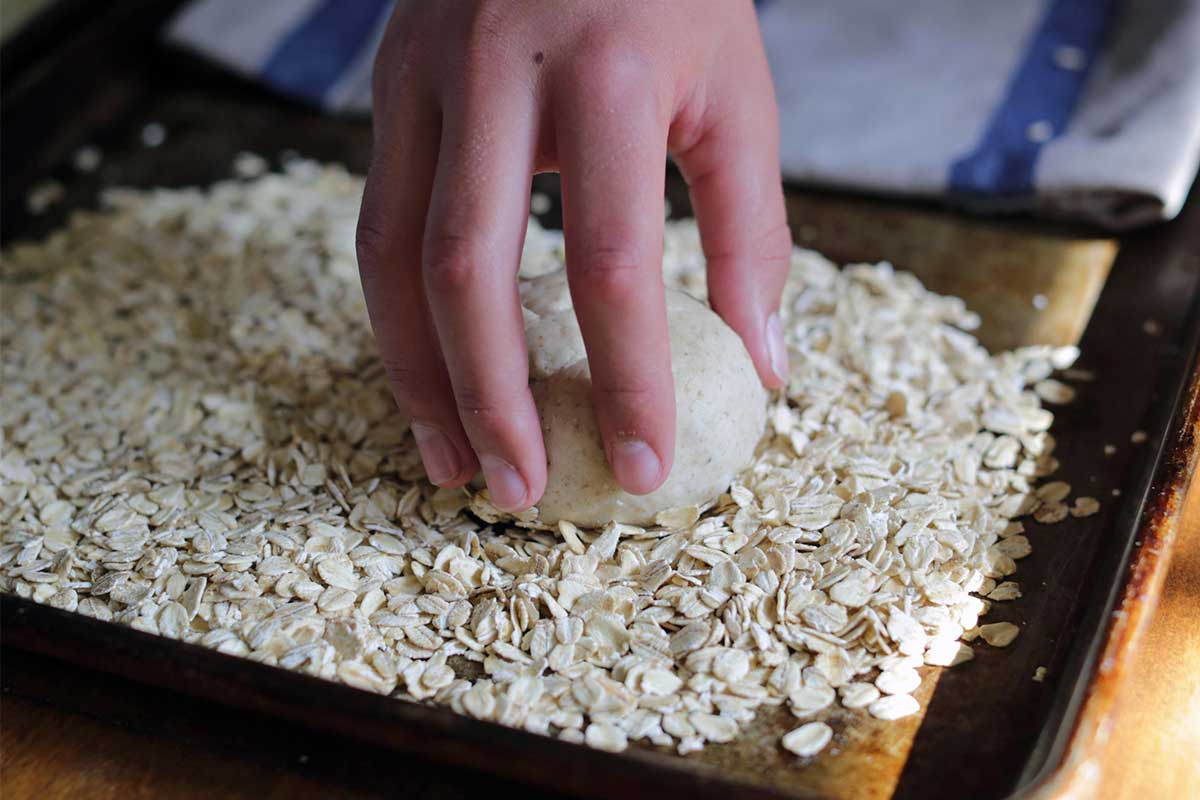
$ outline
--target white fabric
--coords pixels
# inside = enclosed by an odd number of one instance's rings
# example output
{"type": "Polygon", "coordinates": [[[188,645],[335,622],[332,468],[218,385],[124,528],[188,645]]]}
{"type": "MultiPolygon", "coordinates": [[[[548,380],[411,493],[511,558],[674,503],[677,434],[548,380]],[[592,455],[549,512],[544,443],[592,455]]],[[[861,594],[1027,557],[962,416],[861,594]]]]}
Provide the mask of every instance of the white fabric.
{"type": "MultiPolygon", "coordinates": [[[[964,200],[951,191],[951,167],[980,144],[993,117],[1003,113],[1009,87],[1052,0],[905,0],[765,0],[760,9],[761,27],[779,98],[783,170],[790,181],[870,192],[964,200]]],[[[1032,169],[1032,191],[1019,196],[977,193],[968,202],[984,209],[1029,209],[1087,219],[1118,228],[1170,218],[1180,210],[1200,162],[1200,0],[1124,0],[1118,8],[1103,49],[1097,53],[1067,125],[1043,144],[1032,169]]],[[[169,27],[168,39],[249,76],[257,76],[288,35],[322,5],[321,0],[192,0],[169,27]]],[[[371,63],[388,13],[345,61],[345,71],[322,96],[322,107],[335,112],[369,113],[371,63]]],[[[1067,58],[1059,69],[1078,69],[1081,65],[1067,58]]]]}

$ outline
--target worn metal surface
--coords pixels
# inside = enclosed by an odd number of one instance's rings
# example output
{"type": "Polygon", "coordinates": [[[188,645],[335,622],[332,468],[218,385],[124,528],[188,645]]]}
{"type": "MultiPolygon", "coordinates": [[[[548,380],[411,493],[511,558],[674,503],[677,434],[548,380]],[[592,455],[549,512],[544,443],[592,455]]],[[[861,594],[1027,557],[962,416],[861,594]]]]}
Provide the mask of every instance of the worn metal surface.
{"type": "MultiPolygon", "coordinates": [[[[978,647],[976,661],[944,673],[927,669],[922,699],[931,699],[925,716],[887,724],[844,711],[831,714],[836,743],[816,760],[800,761],[778,749],[778,736],[796,723],[786,711],[763,715],[745,737],[684,759],[644,749],[616,757],[458,717],[445,711],[396,701],[3,598],[4,663],[75,664],[85,668],[74,681],[102,692],[109,672],[151,687],[137,725],[154,726],[163,708],[207,709],[188,718],[197,728],[245,718],[265,741],[276,728],[371,742],[370,770],[396,770],[378,752],[402,751],[492,772],[560,791],[594,796],[647,795],[663,790],[700,796],[999,797],[1039,784],[1046,793],[1077,785],[1120,673],[1118,666],[1157,590],[1175,497],[1196,449],[1195,439],[1166,433],[1197,336],[1194,303],[1200,275],[1198,208],[1194,200],[1181,222],[1125,240],[1114,265],[1115,243],[1093,233],[1023,222],[987,222],[929,209],[820,194],[792,193],[789,199],[797,241],[814,245],[845,261],[888,257],[900,267],[913,267],[936,288],[957,291],[984,312],[989,345],[1074,338],[1089,318],[1081,366],[1097,373],[1055,423],[1063,478],[1104,503],[1100,514],[1047,527],[1030,524],[1035,553],[1019,565],[1024,598],[997,606],[989,620],[1019,622],[1023,635],[1006,651],[978,647]],[[1030,301],[1039,292],[1065,316],[1041,317],[1030,301]],[[1154,493],[1142,510],[1163,441],[1169,445],[1154,493]],[[1129,437],[1137,428],[1149,432],[1149,442],[1136,448],[1129,437]],[[1044,684],[1031,680],[1038,665],[1049,669],[1044,684]],[[1147,318],[1158,323],[1158,336],[1143,329],[1147,318]],[[1107,613],[1120,590],[1119,616],[1107,613]],[[1104,456],[1104,444],[1118,445],[1116,455],[1104,456]]],[[[146,46],[133,27],[98,22],[4,98],[4,239],[35,235],[62,221],[62,213],[32,220],[21,212],[23,192],[32,182],[54,174],[68,187],[64,208],[93,205],[98,188],[116,183],[145,186],[203,184],[228,175],[233,155],[246,148],[274,158],[286,149],[362,171],[369,158],[370,135],[365,123],[324,118],[146,46]],[[72,148],[89,140],[103,147],[105,162],[95,176],[76,176],[65,163],[72,148]],[[153,150],[141,146],[138,131],[151,120],[167,126],[167,143],[153,150]]],[[[6,670],[6,689],[41,697],[54,689],[35,679],[44,669],[6,670]]],[[[673,177],[670,189],[676,211],[686,211],[685,188],[673,177]]],[[[73,691],[63,701],[86,707],[91,692],[73,691]]],[[[538,187],[554,194],[556,181],[542,176],[538,187]]]]}
{"type": "Polygon", "coordinates": [[[788,199],[789,216],[794,222],[797,243],[817,249],[840,262],[887,260],[915,273],[932,290],[961,297],[982,315],[978,338],[994,352],[1028,344],[1075,344],[1080,340],[1117,252],[1117,242],[1104,234],[1081,227],[1017,221],[965,224],[962,217],[877,199],[793,193],[788,199]]]}
{"type": "MultiPolygon", "coordinates": [[[[1103,756],[1114,719],[1113,712],[1123,684],[1138,677],[1129,674],[1135,650],[1155,610],[1167,572],[1174,543],[1181,534],[1182,504],[1193,489],[1200,460],[1200,307],[1195,276],[1200,269],[1200,206],[1194,192],[1189,206],[1174,225],[1150,235],[1143,234],[1138,242],[1141,263],[1157,263],[1162,273],[1156,284],[1161,290],[1186,289],[1191,275],[1192,303],[1182,325],[1187,335],[1164,358],[1175,360],[1183,370],[1185,382],[1179,394],[1160,396],[1161,415],[1170,421],[1145,500],[1134,526],[1136,531],[1123,566],[1124,572],[1114,586],[1092,674],[1077,687],[1079,712],[1074,724],[1059,731],[1058,755],[1043,768],[1030,793],[1033,798],[1088,798],[1094,796],[1103,771],[1099,762],[1103,756]]],[[[1186,534],[1200,537],[1200,530],[1190,530],[1186,534]]]]}

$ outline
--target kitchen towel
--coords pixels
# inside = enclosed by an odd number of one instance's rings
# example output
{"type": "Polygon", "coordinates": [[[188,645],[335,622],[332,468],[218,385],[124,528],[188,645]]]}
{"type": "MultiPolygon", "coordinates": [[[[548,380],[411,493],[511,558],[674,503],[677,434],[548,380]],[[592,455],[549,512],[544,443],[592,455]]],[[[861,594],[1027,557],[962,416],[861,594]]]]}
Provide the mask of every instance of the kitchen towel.
{"type": "MultiPolygon", "coordinates": [[[[985,211],[1030,211],[1087,220],[1120,230],[1176,216],[1200,164],[1200,0],[838,0],[760,0],[756,3],[779,102],[783,172],[790,182],[865,192],[940,199],[985,211]]],[[[371,64],[395,0],[191,0],[168,26],[167,39],[288,95],[333,113],[369,113],[371,64]]]]}

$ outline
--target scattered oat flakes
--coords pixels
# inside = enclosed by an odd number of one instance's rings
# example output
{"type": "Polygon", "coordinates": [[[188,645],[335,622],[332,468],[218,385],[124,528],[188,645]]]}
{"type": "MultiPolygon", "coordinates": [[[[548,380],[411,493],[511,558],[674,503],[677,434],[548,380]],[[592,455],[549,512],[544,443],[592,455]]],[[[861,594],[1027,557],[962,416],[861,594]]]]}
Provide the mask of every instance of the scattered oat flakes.
{"type": "Polygon", "coordinates": [[[1065,503],[1059,502],[1052,502],[1041,505],[1034,513],[1034,517],[1037,522],[1044,524],[1053,524],[1061,521],[1067,517],[1069,513],[1069,508],[1065,503]]]}
{"type": "Polygon", "coordinates": [[[1022,597],[1018,582],[1006,581],[996,586],[991,592],[986,595],[990,600],[1001,601],[1008,601],[1017,599],[1022,597]]]}
{"type": "Polygon", "coordinates": [[[1148,436],[1145,431],[1137,430],[1131,435],[1130,440],[1133,444],[1141,444],[1147,441],[1148,436]]]}
{"type": "Polygon", "coordinates": [[[53,205],[61,201],[65,193],[64,187],[56,180],[47,180],[32,187],[26,197],[26,206],[29,212],[35,216],[43,214],[53,205]]]}
{"type": "Polygon", "coordinates": [[[907,667],[897,667],[882,671],[875,681],[875,685],[882,693],[891,695],[904,694],[911,694],[920,686],[921,678],[917,670],[907,667]]]}
{"type": "Polygon", "coordinates": [[[836,699],[836,691],[827,685],[818,685],[816,686],[804,686],[789,695],[789,704],[793,714],[799,717],[811,716],[830,706],[836,699]]]}
{"type": "MultiPolygon", "coordinates": [[[[84,212],[51,242],[5,249],[0,270],[41,275],[37,282],[9,285],[0,297],[0,591],[371,691],[442,705],[477,718],[616,751],[639,739],[687,753],[736,736],[764,705],[786,703],[802,718],[839,703],[890,720],[918,712],[919,665],[957,665],[973,656],[962,640],[991,635],[980,620],[1030,547],[1018,516],[1065,517],[1070,488],[1036,483],[1056,470],[1050,414],[1029,388],[1076,361],[1076,348],[1033,347],[991,356],[970,334],[980,322],[957,298],[937,296],[886,263],[837,268],[813,252],[795,251],[781,312],[794,366],[787,392],[775,400],[758,461],[710,506],[667,511],[652,528],[541,526],[533,513],[507,525],[483,494],[428,486],[408,428],[395,410],[368,326],[353,251],[361,179],[291,156],[284,171],[199,190],[108,191],[103,212],[84,212]],[[458,658],[475,663],[473,678],[451,667],[458,658]]],[[[704,298],[705,274],[697,228],[691,221],[667,223],[664,280],[704,298]]],[[[520,270],[525,278],[562,268],[562,235],[530,224],[520,270]]],[[[828,727],[812,722],[789,741],[813,749],[828,727]]],[[[262,165],[242,158],[234,171],[250,174],[262,165]]]]}
{"type": "Polygon", "coordinates": [[[939,638],[929,644],[923,657],[924,663],[934,666],[950,666],[958,655],[961,642],[950,638],[939,638]]]}
{"type": "Polygon", "coordinates": [[[1087,517],[1096,514],[1100,509],[1100,503],[1096,498],[1085,496],[1076,498],[1073,506],[1070,511],[1071,515],[1075,517],[1087,517]]]}
{"type": "Polygon", "coordinates": [[[1006,647],[1016,638],[1020,631],[1017,625],[1007,622],[981,625],[979,629],[980,637],[988,644],[995,647],[1006,647]]]}
{"type": "Polygon", "coordinates": [[[873,716],[882,720],[896,720],[917,713],[920,709],[919,703],[911,695],[903,694],[884,695],[868,706],[868,712],[873,716]]]}
{"type": "Polygon", "coordinates": [[[881,693],[877,687],[868,683],[854,682],[840,688],[842,706],[852,709],[861,708],[868,706],[880,697],[881,693]]]}
{"type": "Polygon", "coordinates": [[[87,145],[77,149],[72,156],[72,162],[75,169],[81,173],[92,173],[98,168],[102,160],[102,154],[98,147],[87,145]]]}
{"type": "Polygon", "coordinates": [[[257,178],[268,172],[269,164],[265,158],[250,152],[241,152],[234,158],[233,169],[235,175],[240,178],[247,179],[257,178]]]}
{"type": "Polygon", "coordinates": [[[1064,382],[1048,378],[1037,382],[1034,388],[1039,397],[1046,402],[1059,405],[1072,403],[1076,396],[1076,390],[1064,382]]]}
{"type": "Polygon", "coordinates": [[[1073,345],[1066,345],[1053,348],[1050,353],[1049,360],[1052,367],[1056,370],[1066,370],[1072,367],[1078,359],[1080,355],[1080,349],[1073,345]]]}
{"type": "Polygon", "coordinates": [[[812,722],[793,730],[782,737],[781,744],[787,750],[798,756],[807,757],[815,755],[825,748],[831,740],[833,733],[831,728],[824,722],[812,722]]]}
{"type": "Polygon", "coordinates": [[[1035,670],[1033,677],[1033,681],[1038,682],[1044,682],[1047,672],[1047,668],[1043,666],[1038,666],[1035,670]]]}
{"type": "Polygon", "coordinates": [[[585,731],[585,743],[592,748],[614,752],[623,751],[627,746],[627,737],[625,732],[615,725],[607,723],[592,723],[585,731]]]}
{"type": "Polygon", "coordinates": [[[958,651],[950,662],[948,666],[956,666],[974,659],[974,652],[972,648],[966,644],[960,642],[958,651]]]}
{"type": "Polygon", "coordinates": [[[1040,486],[1035,493],[1037,498],[1047,503],[1055,503],[1063,501],[1071,492],[1071,485],[1063,481],[1053,481],[1040,486]]]}

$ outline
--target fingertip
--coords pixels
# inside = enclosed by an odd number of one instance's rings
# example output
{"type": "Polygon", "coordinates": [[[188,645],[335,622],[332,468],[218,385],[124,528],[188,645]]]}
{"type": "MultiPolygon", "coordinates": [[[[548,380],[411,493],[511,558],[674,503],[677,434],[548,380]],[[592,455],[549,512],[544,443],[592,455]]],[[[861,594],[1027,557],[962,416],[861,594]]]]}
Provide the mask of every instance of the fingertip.
{"type": "Polygon", "coordinates": [[[638,495],[648,494],[659,488],[665,481],[667,474],[662,459],[649,444],[639,439],[617,441],[610,446],[608,457],[618,484],[628,493],[638,495]]]}
{"type": "Polygon", "coordinates": [[[514,513],[519,513],[527,510],[537,505],[546,491],[548,480],[548,467],[543,442],[541,436],[540,426],[537,426],[537,443],[540,447],[530,449],[521,460],[517,468],[525,485],[526,491],[525,496],[520,505],[510,510],[514,513]]]}
{"type": "Polygon", "coordinates": [[[528,484],[516,467],[501,458],[491,455],[480,455],[479,460],[492,502],[500,509],[510,512],[519,512],[530,508],[533,504],[528,484]]]}
{"type": "Polygon", "coordinates": [[[783,332],[781,317],[778,312],[774,312],[768,318],[765,328],[764,338],[767,355],[766,369],[760,369],[760,373],[766,387],[772,389],[781,388],[787,381],[789,374],[789,361],[788,352],[783,332]]]}
{"type": "Polygon", "coordinates": [[[727,280],[729,272],[718,272],[710,278],[710,299],[713,309],[740,338],[762,384],[768,389],[774,390],[785,386],[789,375],[789,357],[780,314],[777,310],[765,316],[738,286],[730,286],[727,280]]]}
{"type": "Polygon", "coordinates": [[[527,500],[529,504],[523,510],[536,505],[542,498],[546,490],[548,482],[548,474],[544,455],[541,462],[532,469],[526,470],[526,478],[528,490],[527,500]]]}
{"type": "Polygon", "coordinates": [[[413,421],[410,427],[429,481],[442,488],[459,488],[471,479],[475,465],[475,458],[468,447],[465,455],[463,446],[456,446],[449,435],[436,425],[422,421],[413,421]]]}

